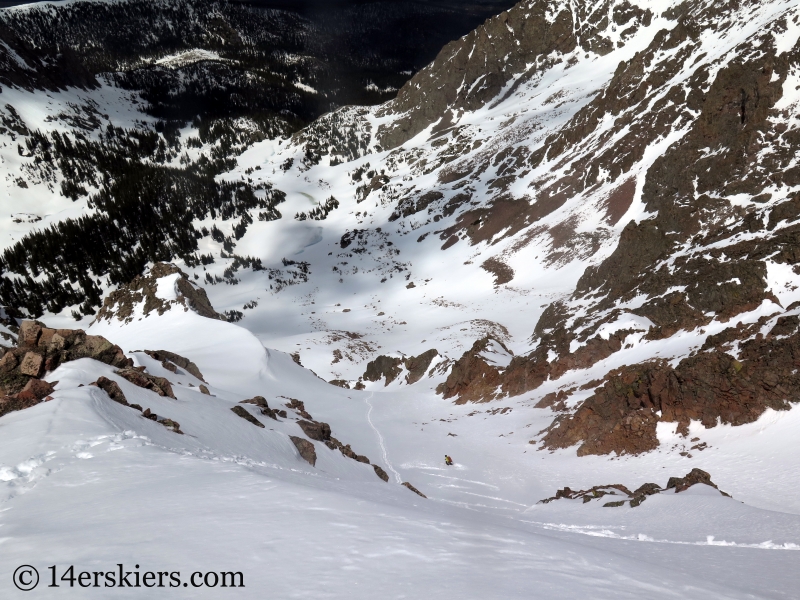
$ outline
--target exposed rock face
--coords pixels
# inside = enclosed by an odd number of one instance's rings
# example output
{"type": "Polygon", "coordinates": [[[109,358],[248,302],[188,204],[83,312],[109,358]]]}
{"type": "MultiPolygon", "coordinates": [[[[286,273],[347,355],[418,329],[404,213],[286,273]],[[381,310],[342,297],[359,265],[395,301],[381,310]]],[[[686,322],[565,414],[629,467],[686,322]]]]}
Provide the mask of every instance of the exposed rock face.
{"type": "Polygon", "coordinates": [[[137,404],[130,404],[127,400],[119,385],[115,382],[101,375],[98,380],[89,385],[96,386],[106,392],[110,399],[124,406],[140,411],[144,418],[157,422],[173,432],[179,434],[184,435],[180,428],[180,424],[172,419],[161,417],[154,413],[148,408],[143,410],[141,406],[137,404]]]}
{"type": "Polygon", "coordinates": [[[249,422],[261,428],[265,428],[265,425],[248,412],[244,407],[238,405],[231,408],[231,409],[235,414],[249,422]]]}
{"type": "MultiPolygon", "coordinates": [[[[530,352],[513,358],[506,367],[485,359],[482,339],[457,361],[439,392],[460,402],[481,401],[528,392],[571,371],[588,368],[638,342],[667,339],[683,331],[704,333],[703,327],[729,322],[762,306],[771,308],[774,330],[763,338],[750,326],[732,328],[674,367],[656,362],[625,366],[607,375],[594,395],[556,420],[543,439],[547,448],[579,446],[578,454],[639,453],[657,448],[656,423],[676,422],[683,434],[692,418],[710,427],[720,421],[737,425],[754,421],[767,407],[782,411],[800,400],[796,355],[797,306],[781,305],[782,291],[770,273],[776,270],[800,272],[800,194],[800,167],[796,164],[797,124],[791,119],[798,107],[788,88],[800,62],[800,44],[779,50],[775,38],[794,16],[777,16],[740,46],[708,61],[706,31],[718,35],[731,25],[735,11],[758,5],[750,1],[726,8],[714,2],[687,3],[662,15],[672,26],[655,31],[646,48],[620,64],[606,87],[531,151],[520,146],[504,148],[493,155],[492,205],[476,203],[440,232],[442,240],[496,243],[498,237],[528,228],[527,240],[549,235],[554,248],[577,235],[576,224],[535,225],[545,215],[553,215],[569,201],[606,210],[602,228],[619,223],[617,247],[584,271],[572,295],[548,306],[533,330],[530,352]],[[529,198],[512,197],[502,180],[517,181],[533,170],[529,198]],[[626,224],[623,218],[638,201],[646,216],[626,224]],[[669,135],[673,141],[657,150],[654,162],[644,156],[669,135]]],[[[484,61],[488,51],[476,43],[478,33],[451,45],[434,65],[407,84],[395,103],[410,112],[397,128],[383,133],[387,146],[437,121],[424,116],[429,107],[438,106],[443,137],[454,145],[459,126],[458,108],[448,114],[448,106],[469,108],[469,68],[460,69],[464,47],[484,61]]],[[[608,18],[636,29],[650,23],[653,15],[616,2],[608,18]]],[[[604,53],[602,36],[562,34],[563,48],[578,47],[604,53]]],[[[482,165],[455,162],[440,183],[475,177],[482,165]]],[[[509,40],[516,36],[515,11],[523,9],[532,27],[542,1],[532,9],[524,2],[508,12],[509,40]]],[[[565,396],[542,399],[541,405],[568,412],[565,396]]],[[[482,264],[502,286],[502,261],[482,264]]],[[[549,12],[550,27],[559,32],[558,9],[549,12]]],[[[578,6],[569,17],[578,27],[585,25],[578,6]]],[[[583,247],[598,249],[603,238],[585,239],[583,247]]],[[[598,33],[606,25],[595,21],[598,33]]]]}
{"type": "Polygon", "coordinates": [[[457,404],[461,404],[472,401],[487,401],[497,397],[499,387],[503,381],[503,369],[487,360],[485,354],[494,344],[498,344],[508,353],[507,349],[503,343],[488,337],[484,337],[474,343],[471,349],[464,354],[453,366],[446,381],[437,388],[437,393],[442,393],[445,398],[458,397],[457,404]]]}
{"type": "Polygon", "coordinates": [[[423,377],[433,360],[438,354],[437,349],[431,349],[415,357],[407,357],[403,358],[381,355],[369,362],[362,379],[374,382],[384,378],[387,386],[395,380],[402,372],[402,367],[406,368],[408,372],[405,379],[408,384],[414,384],[423,377]]]}
{"type": "Polygon", "coordinates": [[[584,504],[596,499],[600,499],[608,495],[617,496],[624,495],[628,499],[603,503],[603,507],[616,507],[623,506],[627,501],[632,509],[642,504],[647,497],[673,489],[678,493],[685,491],[695,484],[704,484],[719,490],[721,495],[730,497],[730,495],[720,490],[712,481],[709,473],[695,467],[685,476],[681,478],[675,477],[670,478],[666,487],[662,488],[654,483],[645,483],[632,492],[624,485],[618,484],[595,486],[586,490],[573,491],[568,487],[558,490],[555,496],[539,501],[539,504],[546,504],[563,498],[570,499],[582,499],[584,504]]]}
{"type": "Polygon", "coordinates": [[[169,368],[166,364],[171,363],[183,369],[201,381],[206,382],[202,374],[196,364],[184,357],[175,353],[164,350],[158,350],[156,351],[150,350],[143,351],[149,356],[157,360],[161,361],[165,368],[169,368]]]}
{"type": "Polygon", "coordinates": [[[513,76],[527,70],[532,77],[537,68],[530,69],[529,65],[541,66],[558,55],[572,51],[576,46],[578,33],[574,25],[572,14],[565,6],[561,11],[553,2],[525,2],[487,21],[482,27],[462,38],[447,45],[433,63],[415,75],[400,91],[396,100],[388,105],[384,112],[405,116],[380,129],[378,138],[382,147],[388,149],[401,145],[435,122],[443,129],[452,122],[446,117],[461,110],[474,110],[494,99],[513,76]],[[551,11],[557,14],[553,17],[547,14],[551,11]],[[479,79],[482,85],[474,85],[479,79]]]}
{"type": "Polygon", "coordinates": [[[403,359],[398,357],[393,357],[382,355],[368,363],[363,379],[374,382],[379,380],[385,377],[385,386],[392,382],[400,375],[403,359]]]}
{"type": "Polygon", "coordinates": [[[302,417],[309,420],[314,420],[311,416],[305,409],[304,403],[302,401],[295,399],[291,399],[286,405],[288,409],[289,408],[295,411],[302,417]]]}
{"type": "Polygon", "coordinates": [[[147,274],[135,277],[130,283],[116,290],[107,296],[96,318],[97,321],[114,319],[125,322],[133,321],[135,307],[142,305],[142,313],[144,317],[155,311],[159,316],[174,306],[179,306],[186,310],[190,309],[202,316],[213,319],[228,320],[225,316],[216,312],[211,305],[204,289],[194,285],[186,274],[174,265],[166,263],[156,263],[147,274]],[[175,283],[176,300],[164,300],[157,295],[159,279],[175,274],[179,275],[175,283]]]}
{"type": "Polygon", "coordinates": [[[408,372],[406,379],[406,384],[413,384],[420,380],[424,376],[431,364],[438,354],[437,349],[430,349],[425,352],[415,357],[409,357],[405,359],[405,365],[408,372]]]}
{"type": "Polygon", "coordinates": [[[719,422],[739,425],[755,421],[766,409],[787,410],[794,403],[800,402],[800,334],[797,330],[797,319],[779,320],[769,335],[744,342],[741,346],[739,361],[721,350],[706,351],[684,359],[673,369],[664,361],[624,367],[609,373],[604,384],[571,415],[558,417],[543,439],[544,447],[561,448],[579,444],[578,454],[639,453],[657,448],[656,425],[659,421],[678,423],[678,431],[686,436],[690,421],[697,420],[707,427],[713,427],[719,422]]]}
{"type": "MultiPolygon", "coordinates": [[[[700,469],[695,468],[683,478],[673,477],[670,478],[665,489],[675,489],[675,493],[679,493],[698,483],[704,484],[719,490],[718,486],[711,481],[711,477],[709,473],[700,469]]],[[[729,496],[730,495],[720,490],[721,495],[729,496]]]]}
{"type": "Polygon", "coordinates": [[[308,462],[311,466],[315,466],[317,457],[313,443],[303,438],[296,436],[289,436],[291,440],[297,449],[301,457],[308,462]]]}
{"type": "Polygon", "coordinates": [[[131,367],[117,370],[116,373],[133,384],[148,390],[152,391],[160,396],[176,399],[170,383],[166,378],[156,376],[148,374],[143,371],[144,367],[136,368],[131,367]]]}

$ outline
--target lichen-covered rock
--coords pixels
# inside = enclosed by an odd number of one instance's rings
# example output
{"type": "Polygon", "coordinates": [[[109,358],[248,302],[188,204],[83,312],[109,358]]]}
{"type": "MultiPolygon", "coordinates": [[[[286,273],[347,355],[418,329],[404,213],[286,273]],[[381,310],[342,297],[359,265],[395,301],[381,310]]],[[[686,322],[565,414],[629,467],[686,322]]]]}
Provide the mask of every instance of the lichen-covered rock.
{"type": "Polygon", "coordinates": [[[19,372],[24,375],[37,378],[40,377],[44,369],[44,358],[41,354],[34,352],[27,352],[22,359],[19,366],[19,372]]]}

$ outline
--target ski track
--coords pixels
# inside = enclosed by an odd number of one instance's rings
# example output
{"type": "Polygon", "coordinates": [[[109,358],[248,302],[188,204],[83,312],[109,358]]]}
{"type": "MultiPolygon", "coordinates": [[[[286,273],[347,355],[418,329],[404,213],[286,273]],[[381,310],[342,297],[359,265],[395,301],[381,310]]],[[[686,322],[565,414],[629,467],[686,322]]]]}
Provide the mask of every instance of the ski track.
{"type": "Polygon", "coordinates": [[[371,428],[374,430],[378,437],[378,439],[381,449],[383,461],[388,468],[394,475],[397,484],[402,483],[402,479],[400,475],[393,467],[387,456],[387,452],[382,434],[380,432],[374,424],[371,418],[371,414],[373,407],[371,400],[375,393],[371,393],[365,400],[369,408],[367,415],[367,420],[371,428]]]}
{"type": "Polygon", "coordinates": [[[710,535],[706,536],[706,541],[683,541],[654,538],[645,534],[640,534],[625,536],[616,533],[607,528],[599,528],[595,526],[582,526],[521,520],[521,522],[532,524],[546,530],[559,531],[595,537],[601,537],[629,541],[663,544],[671,544],[697,546],[707,546],[730,547],[770,550],[800,551],[800,545],[789,542],[778,544],[774,543],[770,540],[760,543],[741,543],[715,540],[715,536],[710,535]]]}

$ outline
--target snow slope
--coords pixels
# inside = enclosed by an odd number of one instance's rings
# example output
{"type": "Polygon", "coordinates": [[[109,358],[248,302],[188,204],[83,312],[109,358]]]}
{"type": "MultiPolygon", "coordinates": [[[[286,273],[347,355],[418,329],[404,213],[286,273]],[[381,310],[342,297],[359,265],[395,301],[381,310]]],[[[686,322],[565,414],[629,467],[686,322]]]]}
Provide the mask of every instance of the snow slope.
{"type": "MultiPolygon", "coordinates": [[[[673,109],[660,88],[629,113],[613,108],[588,135],[564,142],[565,154],[533,165],[529,156],[560,144],[559,135],[576,127],[622,71],[678,26],[679,3],[642,0],[633,4],[653,18],[625,34],[609,20],[600,32],[614,46],[606,53],[579,45],[515,72],[495,97],[479,106],[442,114],[400,146],[382,149],[380,131],[403,118],[393,107],[341,109],[293,137],[254,143],[219,180],[269,184],[287,194],[279,220],[258,220],[258,210],[232,251],[209,235],[199,240],[198,254],[214,258],[208,265],[175,262],[207,290],[215,309],[243,313],[238,325],[209,319],[178,308],[131,321],[96,321],[88,330],[119,345],[150,373],[171,379],[178,399],[163,398],[129,384],[106,366],[86,359],[62,365],[46,379],[59,382],[53,400],[0,418],[0,581],[7,582],[19,564],[75,566],[79,570],[111,570],[118,563],[159,571],[242,571],[247,589],[222,593],[242,597],[553,598],[794,598],[800,579],[795,567],[800,547],[799,461],[796,442],[800,410],[767,411],[755,422],[740,426],[690,424],[688,437],[677,434],[676,423],[658,423],[659,449],[639,456],[576,456],[574,447],[548,453],[536,441],[555,416],[553,409],[534,407],[547,393],[570,389],[568,411],[587,398],[609,370],[654,357],[676,363],[730,325],[722,318],[657,339],[644,338],[653,321],[634,312],[651,299],[644,294],[618,301],[619,312],[592,310],[602,295],[573,297],[582,274],[612,256],[626,228],[654,218],[642,200],[646,176],[659,159],[686,136],[700,114],[686,104],[673,109]],[[478,404],[456,404],[434,392],[458,357],[484,336],[498,341],[483,358],[503,368],[537,346],[533,328],[547,308],[560,300],[572,311],[567,319],[604,340],[623,330],[638,329],[617,352],[518,395],[478,404]],[[388,472],[389,482],[380,481],[373,469],[316,443],[317,464],[303,462],[288,436],[303,436],[295,411],[274,422],[248,404],[240,405],[266,426],[258,429],[229,410],[243,399],[258,395],[280,410],[292,399],[301,400],[313,418],[330,424],[334,436],[388,472]],[[633,508],[565,500],[536,504],[566,486],[664,484],[696,467],[706,470],[731,499],[698,485],[680,494],[662,493],[633,508]],[[415,356],[433,347],[440,355],[420,382],[356,382],[376,355],[415,356]],[[480,229],[514,200],[531,207],[560,185],[571,192],[561,205],[523,228],[512,220],[480,239],[480,229]],[[659,116],[676,117],[665,135],[653,135],[622,173],[588,168],[609,148],[615,153],[659,116]],[[181,424],[181,436],[112,401],[91,383],[102,375],[118,382],[129,400],[181,424]],[[172,373],[139,350],[175,351],[198,364],[212,395],[199,393],[199,381],[184,372],[172,373]],[[609,217],[610,194],[628,176],[633,181],[630,205],[609,217]],[[322,221],[306,217],[333,196],[339,203],[322,221]],[[258,258],[263,269],[242,267],[244,257],[258,258]],[[407,480],[428,497],[423,499],[398,484],[407,480]],[[586,188],[569,179],[575,171],[589,178],[586,188]],[[444,453],[455,458],[455,467],[443,466],[444,453]]],[[[682,88],[730,67],[742,47],[757,48],[776,32],[783,52],[797,47],[797,3],[776,0],[736,5],[685,45],[657,52],[645,76],[654,77],[672,64],[669,85],[682,88]]],[[[0,223],[6,244],[28,230],[91,209],[44,191],[47,186],[20,188],[9,167],[5,184],[11,201],[45,220],[0,223]]],[[[111,86],[90,92],[65,91],[51,110],[41,95],[13,91],[16,103],[42,113],[21,116],[40,128],[72,100],[120,108],[111,121],[133,127],[139,113],[111,86]]],[[[768,259],[767,283],[774,296],[734,316],[769,332],[779,316],[797,316],[795,274],[788,264],[768,259]]],[[[548,2],[553,14],[568,10],[582,36],[582,19],[601,21],[599,3],[548,2]]],[[[771,118],[792,125],[797,78],[793,72],[783,86],[785,94],[771,118]]],[[[754,205],[748,194],[716,198],[729,204],[731,229],[745,219],[731,208],[754,205]]],[[[193,224],[233,236],[236,222],[209,217],[193,224]]],[[[51,327],[75,327],[70,309],[41,318],[51,327]]],[[[1,154],[16,171],[24,161],[8,141],[1,154]]],[[[789,198],[795,188],[777,185],[767,209],[789,198]]],[[[186,588],[187,597],[220,597],[220,591],[186,588]]],[[[159,294],[174,298],[173,279],[159,286],[159,294]]],[[[764,234],[757,228],[736,237],[744,242],[764,234]]],[[[568,352],[577,352],[586,342],[575,335],[568,352]]],[[[668,264],[697,250],[686,246],[668,264]]],[[[115,589],[116,598],[142,591],[115,589]]],[[[608,2],[609,15],[624,3],[608,2]]],[[[466,92],[488,83],[476,79],[466,92]]],[[[180,139],[197,135],[187,126],[180,139]]],[[[82,589],[59,592],[84,597],[82,589]]]]}
{"type": "MultiPolygon", "coordinates": [[[[402,392],[357,392],[326,385],[282,353],[264,349],[250,333],[239,327],[176,309],[123,326],[97,324],[90,333],[104,335],[127,350],[152,347],[184,353],[197,364],[210,386],[211,397],[187,386],[200,383],[186,373],[173,374],[142,353],[132,354],[150,373],[171,378],[178,400],[156,396],[115,375],[110,367],[87,359],[64,364],[47,378],[59,381],[53,400],[2,418],[2,581],[7,581],[17,564],[32,563],[43,573],[48,565],[75,565],[77,570],[111,570],[120,562],[128,569],[181,571],[184,580],[192,571],[242,571],[247,589],[225,594],[250,596],[354,598],[439,596],[448,598],[525,597],[561,598],[589,594],[595,597],[790,598],[798,583],[795,552],[800,549],[800,509],[791,493],[798,471],[789,440],[800,414],[796,410],[735,431],[709,432],[717,454],[703,464],[733,499],[699,491],[655,496],[636,509],[577,505],[567,501],[535,505],[562,483],[580,485],[620,479],[629,485],[686,470],[689,461],[655,455],[612,461],[527,452],[525,440],[490,435],[495,421],[464,414],[471,409],[402,392]],[[267,428],[256,428],[228,410],[237,400],[259,393],[276,409],[284,396],[301,399],[315,419],[328,421],[337,437],[427,493],[426,501],[393,482],[382,483],[369,468],[316,444],[319,459],[314,469],[300,459],[286,435],[303,435],[291,419],[274,422],[260,416],[267,428]],[[178,435],[109,399],[98,387],[83,387],[102,374],[117,381],[129,400],[180,423],[185,435],[178,435]],[[770,485],[739,463],[742,454],[784,465],[782,475],[770,485]],[[458,464],[447,470],[438,458],[447,450],[458,464]],[[766,433],[772,441],[753,450],[753,439],[766,433]]],[[[219,597],[219,590],[187,589],[188,597],[219,597]]],[[[504,429],[513,429],[517,410],[502,416],[504,429]]],[[[142,591],[115,589],[109,597],[129,597],[142,591]]],[[[86,595],[82,590],[62,589],[66,597],[86,595]]]]}

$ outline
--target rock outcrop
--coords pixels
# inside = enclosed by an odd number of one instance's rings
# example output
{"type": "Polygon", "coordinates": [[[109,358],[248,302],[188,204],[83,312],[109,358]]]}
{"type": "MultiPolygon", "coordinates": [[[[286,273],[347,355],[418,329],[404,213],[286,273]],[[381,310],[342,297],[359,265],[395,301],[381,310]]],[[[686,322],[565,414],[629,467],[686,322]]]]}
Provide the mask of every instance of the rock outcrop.
{"type": "Polygon", "coordinates": [[[145,372],[143,367],[136,368],[132,367],[129,367],[116,371],[116,374],[124,378],[133,384],[153,392],[161,396],[176,399],[170,383],[166,378],[152,375],[145,372]]]}
{"type": "Polygon", "coordinates": [[[98,387],[106,393],[110,399],[124,406],[137,410],[142,413],[142,417],[157,422],[173,432],[182,435],[183,433],[180,429],[180,424],[174,420],[164,417],[160,417],[148,408],[144,409],[138,404],[133,404],[129,403],[119,384],[101,375],[98,380],[89,385],[98,387]]]}
{"type": "Polygon", "coordinates": [[[445,382],[439,385],[436,391],[442,394],[444,398],[458,397],[456,403],[476,402],[492,400],[499,395],[499,389],[503,381],[504,368],[490,361],[484,354],[496,343],[508,353],[507,349],[503,343],[489,337],[484,337],[475,341],[472,346],[452,367],[445,382]]]}
{"type": "Polygon", "coordinates": [[[257,396],[253,398],[241,401],[240,404],[253,404],[261,408],[261,413],[266,416],[274,420],[278,420],[276,411],[270,408],[265,398],[260,396],[257,396]]]}
{"type": "Polygon", "coordinates": [[[162,362],[162,366],[167,369],[176,372],[174,365],[184,370],[201,381],[206,382],[197,365],[188,359],[182,356],[172,352],[164,350],[145,350],[144,352],[149,356],[154,359],[162,362]],[[170,369],[170,364],[174,366],[170,369]]]}
{"type": "Polygon", "coordinates": [[[408,371],[405,378],[406,384],[414,384],[424,376],[438,352],[436,349],[431,349],[417,356],[405,357],[396,357],[381,355],[368,363],[366,370],[362,377],[363,380],[374,382],[384,379],[386,387],[403,373],[403,366],[408,371]]]}
{"type": "Polygon", "coordinates": [[[302,458],[308,462],[311,466],[315,466],[317,458],[315,449],[313,443],[304,438],[296,436],[289,436],[290,440],[292,441],[302,458]]]}
{"type": "Polygon", "coordinates": [[[117,320],[130,323],[135,317],[135,309],[141,305],[141,319],[154,312],[160,315],[173,307],[180,307],[186,310],[191,310],[204,317],[221,320],[228,320],[225,316],[218,313],[212,307],[204,289],[191,282],[188,275],[171,263],[156,263],[147,274],[137,276],[129,283],[112,292],[106,298],[96,317],[96,321],[107,320],[117,320]],[[158,280],[173,275],[180,275],[175,279],[174,300],[167,300],[158,296],[158,280]]]}
{"type": "Polygon", "coordinates": [[[53,389],[52,385],[40,379],[48,372],[55,370],[60,364],[83,358],[91,358],[112,366],[126,368],[132,366],[132,361],[126,357],[121,349],[104,338],[99,336],[88,335],[82,330],[52,329],[37,321],[23,321],[19,329],[17,348],[4,349],[0,363],[0,416],[14,410],[19,410],[34,405],[52,393],[53,389]]]}
{"type": "Polygon", "coordinates": [[[730,497],[730,495],[720,490],[712,481],[709,473],[695,467],[685,477],[671,477],[664,489],[654,483],[645,483],[632,492],[625,485],[617,484],[595,486],[586,490],[572,490],[568,487],[558,490],[555,496],[539,501],[539,504],[546,504],[559,499],[582,499],[583,504],[609,496],[625,496],[624,500],[612,500],[604,503],[603,507],[618,507],[628,503],[632,507],[636,507],[641,504],[650,496],[672,490],[678,493],[685,491],[695,484],[704,484],[718,490],[722,496],[730,497]]]}
{"type": "Polygon", "coordinates": [[[265,425],[262,423],[246,410],[244,407],[238,405],[231,408],[232,412],[233,412],[238,416],[242,418],[256,426],[261,428],[265,428],[265,425]]]}
{"type": "Polygon", "coordinates": [[[740,345],[740,359],[717,349],[702,352],[684,359],[674,368],[664,361],[628,366],[612,371],[593,395],[581,403],[574,414],[558,416],[542,440],[545,448],[563,448],[579,444],[578,454],[636,454],[657,448],[656,426],[658,422],[677,423],[679,433],[686,435],[691,421],[699,421],[706,427],[713,427],[720,422],[735,425],[753,422],[767,409],[786,410],[800,401],[800,333],[797,319],[780,319],[767,336],[758,335],[740,345]]]}

